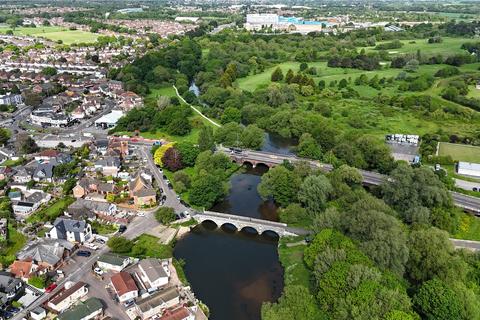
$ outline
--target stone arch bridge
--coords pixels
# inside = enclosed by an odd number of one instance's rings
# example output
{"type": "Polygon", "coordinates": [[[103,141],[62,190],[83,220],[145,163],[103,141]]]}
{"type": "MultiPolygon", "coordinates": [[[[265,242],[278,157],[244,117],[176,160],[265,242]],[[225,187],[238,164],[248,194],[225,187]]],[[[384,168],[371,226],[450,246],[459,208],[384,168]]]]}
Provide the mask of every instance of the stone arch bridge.
{"type": "Polygon", "coordinates": [[[246,228],[252,228],[259,234],[270,231],[275,233],[280,237],[289,236],[306,235],[310,232],[299,228],[290,228],[287,224],[283,223],[247,217],[222,213],[209,211],[205,211],[202,213],[197,213],[192,217],[199,223],[206,221],[212,221],[219,227],[228,224],[232,225],[239,231],[246,228]]]}

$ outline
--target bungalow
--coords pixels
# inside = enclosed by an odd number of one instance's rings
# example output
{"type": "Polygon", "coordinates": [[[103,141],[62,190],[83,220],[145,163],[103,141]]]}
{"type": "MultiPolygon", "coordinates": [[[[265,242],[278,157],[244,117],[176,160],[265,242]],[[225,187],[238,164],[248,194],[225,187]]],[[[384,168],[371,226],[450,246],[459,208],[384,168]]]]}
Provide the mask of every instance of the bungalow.
{"type": "Polygon", "coordinates": [[[45,238],[41,238],[29,244],[17,254],[17,258],[24,261],[31,260],[43,270],[53,270],[61,265],[66,257],[69,256],[75,245],[66,240],[45,238]]]}
{"type": "Polygon", "coordinates": [[[16,278],[20,278],[24,281],[28,281],[29,278],[34,275],[38,267],[31,259],[24,260],[26,261],[18,260],[14,261],[12,265],[10,267],[10,271],[16,278]]]}
{"type": "Polygon", "coordinates": [[[88,240],[92,237],[92,230],[91,225],[81,220],[77,220],[64,217],[58,217],[54,222],[53,228],[44,235],[48,238],[67,240],[71,242],[77,242],[82,243],[88,240]]]}
{"type": "Polygon", "coordinates": [[[67,212],[73,212],[73,210],[80,210],[87,209],[94,212],[95,214],[108,215],[114,215],[117,211],[117,207],[115,204],[111,203],[95,201],[85,199],[79,198],[67,208],[67,212]]]}
{"type": "Polygon", "coordinates": [[[99,317],[103,312],[103,304],[98,298],[92,297],[83,302],[82,302],[73,308],[69,310],[58,315],[58,320],[73,320],[71,319],[86,320],[93,319],[99,317]]]}
{"type": "Polygon", "coordinates": [[[134,280],[130,274],[126,272],[120,272],[115,274],[111,278],[111,284],[117,295],[119,301],[122,302],[128,301],[134,299],[138,297],[138,288],[134,280]]]}
{"type": "Polygon", "coordinates": [[[134,203],[136,206],[151,205],[156,203],[156,191],[152,188],[150,183],[140,174],[137,174],[135,178],[129,182],[129,196],[134,198],[134,203]]]}
{"type": "Polygon", "coordinates": [[[135,305],[138,316],[143,320],[148,319],[156,315],[161,314],[165,310],[176,306],[180,303],[180,299],[178,291],[175,287],[169,287],[157,292],[145,298],[137,300],[135,305]]]}
{"type": "Polygon", "coordinates": [[[173,310],[166,310],[162,316],[161,315],[160,320],[193,320],[195,319],[195,315],[186,308],[182,306],[173,310]]]}
{"type": "Polygon", "coordinates": [[[80,281],[76,283],[71,282],[67,282],[63,288],[49,299],[46,305],[55,312],[60,313],[66,310],[80,299],[87,295],[88,291],[87,284],[80,281]]]}
{"type": "Polygon", "coordinates": [[[30,311],[30,316],[32,320],[41,320],[46,318],[46,310],[41,307],[37,307],[30,311]]]}
{"type": "Polygon", "coordinates": [[[105,253],[99,257],[97,263],[98,267],[104,270],[109,270],[117,272],[121,271],[128,266],[130,262],[130,258],[128,257],[123,256],[111,253],[105,253]]]}
{"type": "Polygon", "coordinates": [[[158,259],[148,258],[150,259],[144,259],[139,262],[139,267],[141,280],[152,289],[156,289],[167,284],[169,280],[170,272],[168,268],[168,261],[161,264],[158,259]]]}
{"type": "Polygon", "coordinates": [[[121,163],[119,158],[117,157],[105,157],[104,159],[98,160],[95,164],[95,170],[100,171],[105,176],[109,176],[116,177],[118,173],[120,170],[121,163]]]}

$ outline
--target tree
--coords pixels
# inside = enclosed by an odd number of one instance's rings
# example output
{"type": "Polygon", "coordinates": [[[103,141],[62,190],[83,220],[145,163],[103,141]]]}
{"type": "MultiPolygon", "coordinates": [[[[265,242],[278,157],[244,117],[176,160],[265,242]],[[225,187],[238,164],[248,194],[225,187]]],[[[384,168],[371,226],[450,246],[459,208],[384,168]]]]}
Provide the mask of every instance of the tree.
{"type": "Polygon", "coordinates": [[[192,128],[189,119],[185,117],[178,117],[174,119],[167,126],[166,130],[169,134],[174,135],[182,136],[186,135],[190,132],[192,128]]]}
{"type": "Polygon", "coordinates": [[[123,253],[123,254],[127,253],[131,251],[134,244],[133,241],[129,240],[126,238],[122,236],[112,236],[107,242],[108,247],[115,253],[123,253]]]}
{"type": "Polygon", "coordinates": [[[292,202],[294,202],[297,197],[297,193],[301,183],[301,180],[295,172],[289,170],[283,166],[277,166],[272,169],[263,175],[260,183],[257,188],[260,195],[265,199],[271,197],[281,206],[285,207],[292,202]]]}
{"type": "Polygon", "coordinates": [[[212,127],[203,125],[201,128],[199,134],[198,141],[198,145],[199,149],[201,152],[209,150],[213,150],[215,146],[213,130],[212,127]]]}
{"type": "Polygon", "coordinates": [[[40,148],[39,148],[34,139],[27,135],[19,135],[18,134],[16,144],[17,142],[17,148],[21,153],[25,154],[29,154],[33,153],[38,152],[40,148]]]}
{"type": "Polygon", "coordinates": [[[282,81],[284,77],[283,74],[282,69],[281,71],[280,67],[277,67],[273,72],[271,76],[271,81],[274,82],[278,82],[282,81]]]}
{"type": "Polygon", "coordinates": [[[412,231],[409,237],[408,244],[410,254],[407,266],[407,272],[411,280],[420,282],[429,280],[437,277],[441,279],[448,278],[449,275],[454,275],[457,270],[451,269],[454,265],[454,258],[452,254],[454,250],[447,232],[432,227],[428,229],[421,229],[412,231]]]}
{"type": "Polygon", "coordinates": [[[297,152],[298,156],[305,158],[317,160],[320,160],[322,157],[322,153],[321,149],[319,145],[315,140],[310,133],[304,133],[300,138],[299,143],[297,147],[297,152]]]}
{"type": "Polygon", "coordinates": [[[216,130],[215,135],[215,141],[226,146],[236,147],[240,147],[240,140],[243,130],[241,126],[237,123],[232,122],[224,125],[216,130]]]}
{"type": "Polygon", "coordinates": [[[11,134],[9,130],[5,128],[0,128],[0,145],[4,145],[10,138],[11,134]]]}
{"type": "Polygon", "coordinates": [[[42,73],[47,76],[53,76],[57,74],[57,69],[53,67],[46,67],[42,69],[42,73]]]}
{"type": "Polygon", "coordinates": [[[167,143],[169,144],[165,144],[156,149],[154,155],[154,161],[156,165],[163,166],[162,158],[167,150],[173,147],[173,143],[167,143]]]}
{"type": "Polygon", "coordinates": [[[419,61],[415,59],[412,59],[408,61],[405,66],[404,69],[409,72],[415,72],[419,67],[419,61]]]}
{"type": "Polygon", "coordinates": [[[265,133],[263,129],[259,128],[257,125],[253,124],[246,126],[241,135],[241,143],[243,147],[250,149],[261,149],[262,146],[264,142],[265,133]]]}
{"type": "Polygon", "coordinates": [[[284,288],[284,292],[277,303],[266,303],[262,305],[261,316],[262,320],[276,320],[280,319],[285,320],[318,320],[322,318],[316,302],[314,298],[311,294],[308,289],[300,285],[288,285],[284,288]]]}
{"type": "Polygon", "coordinates": [[[203,172],[193,181],[190,191],[189,195],[189,199],[192,204],[196,206],[201,207],[208,209],[218,200],[226,194],[226,188],[221,177],[209,173],[203,172]]]}
{"type": "Polygon", "coordinates": [[[239,109],[232,107],[227,107],[224,111],[221,118],[221,123],[223,124],[231,122],[239,123],[241,120],[241,112],[239,109]]]}
{"type": "Polygon", "coordinates": [[[305,208],[303,208],[300,204],[296,203],[291,203],[285,208],[280,209],[279,216],[280,214],[280,221],[284,223],[291,224],[295,224],[307,221],[309,220],[309,217],[305,208]]]}
{"type": "Polygon", "coordinates": [[[164,225],[168,225],[176,219],[176,215],[174,209],[170,207],[160,207],[155,213],[155,217],[158,222],[164,225]]]}
{"type": "Polygon", "coordinates": [[[389,147],[382,143],[372,136],[363,136],[356,140],[356,145],[363,155],[363,157],[367,164],[368,169],[376,169],[383,173],[387,173],[391,171],[394,165],[394,160],[391,155],[391,151],[389,147]]]}
{"type": "Polygon", "coordinates": [[[188,188],[189,186],[190,188],[191,181],[190,176],[186,173],[182,171],[179,171],[175,172],[173,177],[173,181],[178,183],[182,183],[184,187],[188,188]]]}
{"type": "Polygon", "coordinates": [[[194,166],[196,158],[200,152],[200,151],[199,147],[194,145],[193,143],[185,141],[184,141],[176,144],[175,144],[174,148],[179,152],[181,159],[182,166],[187,167],[194,166]]]}
{"type": "Polygon", "coordinates": [[[285,79],[288,84],[292,83],[292,80],[294,76],[294,71],[293,73],[292,69],[289,69],[287,72],[286,77],[285,75],[285,79]]]}
{"type": "Polygon", "coordinates": [[[182,159],[179,151],[174,147],[173,147],[166,150],[162,158],[162,163],[164,167],[173,172],[174,172],[182,168],[182,159]]]}
{"type": "Polygon", "coordinates": [[[448,284],[438,279],[433,279],[422,284],[419,290],[413,299],[414,306],[423,319],[432,320],[456,320],[454,319],[462,320],[461,314],[462,304],[458,297],[448,284]]]}
{"type": "Polygon", "coordinates": [[[304,205],[307,209],[310,214],[317,213],[321,212],[325,207],[328,200],[333,190],[332,186],[329,180],[325,176],[321,175],[319,176],[308,176],[303,182],[300,187],[298,194],[298,198],[304,205]]]}

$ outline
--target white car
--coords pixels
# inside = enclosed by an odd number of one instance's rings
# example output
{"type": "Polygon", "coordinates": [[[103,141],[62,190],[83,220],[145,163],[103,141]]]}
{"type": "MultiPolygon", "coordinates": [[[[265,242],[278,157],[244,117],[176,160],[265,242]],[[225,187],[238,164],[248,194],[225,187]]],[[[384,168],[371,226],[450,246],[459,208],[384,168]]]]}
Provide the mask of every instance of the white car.
{"type": "Polygon", "coordinates": [[[103,275],[103,270],[98,267],[97,266],[94,270],[95,273],[99,275],[103,275]]]}
{"type": "Polygon", "coordinates": [[[190,214],[189,211],[186,210],[185,212],[184,210],[183,214],[184,214],[186,218],[190,218],[190,214]]]}
{"type": "Polygon", "coordinates": [[[139,212],[138,211],[137,216],[141,217],[145,217],[145,213],[143,212],[139,212]]]}

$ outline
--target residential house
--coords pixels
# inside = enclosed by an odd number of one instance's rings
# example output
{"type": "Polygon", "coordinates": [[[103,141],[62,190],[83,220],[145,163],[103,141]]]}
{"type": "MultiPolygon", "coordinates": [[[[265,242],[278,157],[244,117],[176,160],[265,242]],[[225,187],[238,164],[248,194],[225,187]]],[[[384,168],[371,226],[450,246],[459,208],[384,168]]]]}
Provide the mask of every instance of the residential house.
{"type": "Polygon", "coordinates": [[[160,318],[160,320],[193,320],[195,319],[195,315],[186,308],[184,306],[171,310],[170,309],[166,310],[160,318]]]}
{"type": "Polygon", "coordinates": [[[58,217],[54,222],[52,229],[45,234],[46,238],[69,240],[67,241],[82,243],[88,240],[92,237],[92,230],[91,225],[82,220],[77,220],[65,217],[58,217]]]}
{"type": "Polygon", "coordinates": [[[120,97],[120,106],[124,112],[127,112],[131,110],[136,107],[140,107],[143,106],[143,101],[142,97],[141,97],[135,93],[130,91],[128,91],[120,94],[119,99],[120,97]]]}
{"type": "Polygon", "coordinates": [[[121,163],[119,158],[117,157],[105,157],[104,159],[98,160],[95,164],[95,170],[99,171],[105,176],[109,176],[116,177],[119,171],[120,171],[121,163]]]}
{"type": "Polygon", "coordinates": [[[13,175],[13,181],[19,183],[25,183],[29,182],[32,178],[32,177],[31,173],[28,172],[25,167],[19,167],[21,168],[17,168],[16,171],[15,175],[13,175]]]}
{"type": "Polygon", "coordinates": [[[0,159],[2,159],[0,162],[2,162],[10,159],[15,161],[19,159],[14,149],[3,147],[1,147],[0,150],[0,159]]]}
{"type": "Polygon", "coordinates": [[[128,186],[129,188],[129,196],[134,199],[134,204],[137,206],[151,205],[156,203],[156,191],[151,187],[151,183],[148,182],[141,174],[137,174],[135,178],[130,181],[128,186]]]}
{"type": "Polygon", "coordinates": [[[7,305],[11,302],[15,300],[22,294],[23,290],[23,282],[19,279],[15,278],[11,273],[7,272],[0,271],[0,310],[4,310],[7,305]]]}
{"type": "Polygon", "coordinates": [[[168,266],[168,261],[164,261],[167,263],[160,263],[159,259],[150,258],[141,260],[138,265],[140,272],[140,277],[143,282],[148,285],[149,289],[156,289],[165,285],[168,284],[170,273],[168,266]]]}
{"type": "Polygon", "coordinates": [[[0,167],[0,180],[4,180],[9,178],[14,175],[14,170],[12,168],[8,167],[0,167]]]}
{"type": "Polygon", "coordinates": [[[174,287],[169,287],[157,292],[145,298],[137,300],[135,306],[138,316],[143,320],[148,319],[156,315],[161,314],[164,310],[169,309],[176,306],[180,303],[180,299],[178,290],[174,287]]]}
{"type": "Polygon", "coordinates": [[[104,270],[119,272],[121,271],[128,266],[130,262],[130,258],[128,257],[123,256],[108,252],[102,255],[98,258],[97,263],[98,267],[104,270]]]}
{"type": "Polygon", "coordinates": [[[68,241],[60,239],[41,238],[29,244],[17,254],[18,260],[32,260],[40,269],[45,271],[54,270],[62,264],[65,258],[69,256],[75,245],[68,241]]]}
{"type": "Polygon", "coordinates": [[[106,215],[110,216],[115,214],[117,211],[117,206],[113,203],[94,201],[89,200],[80,198],[78,198],[75,202],[70,205],[67,210],[68,214],[73,213],[76,211],[84,210],[93,212],[97,215],[106,215]]]}
{"type": "Polygon", "coordinates": [[[37,166],[34,171],[33,176],[33,180],[37,181],[38,182],[53,182],[53,170],[55,166],[56,162],[55,163],[49,162],[45,163],[38,163],[37,166]]]}
{"type": "Polygon", "coordinates": [[[80,303],[73,308],[58,315],[58,320],[87,320],[96,318],[103,314],[103,304],[98,298],[92,297],[85,301],[80,303]]]}
{"type": "Polygon", "coordinates": [[[27,191],[22,194],[20,201],[19,199],[12,201],[12,208],[14,213],[17,220],[25,219],[27,217],[36,210],[43,204],[51,200],[51,195],[42,191],[34,191],[32,194],[27,191]]]}
{"type": "Polygon", "coordinates": [[[129,152],[128,141],[119,141],[113,139],[109,141],[108,150],[107,152],[109,152],[113,155],[116,155],[122,158],[129,154],[129,152]]]}
{"type": "Polygon", "coordinates": [[[134,299],[138,297],[138,288],[134,280],[130,274],[122,271],[115,274],[111,277],[111,284],[120,302],[125,302],[134,299]]]}
{"type": "Polygon", "coordinates": [[[35,275],[36,270],[38,269],[38,265],[35,264],[32,259],[28,259],[24,261],[20,260],[18,260],[14,261],[10,267],[10,271],[16,278],[20,278],[24,281],[28,281],[28,280],[31,276],[35,275]]]}
{"type": "Polygon", "coordinates": [[[86,177],[83,177],[78,181],[76,185],[73,189],[73,194],[75,198],[82,198],[86,196],[87,194],[98,191],[98,186],[100,182],[98,180],[86,177]]]}
{"type": "Polygon", "coordinates": [[[9,93],[11,94],[0,95],[0,105],[14,105],[21,104],[22,102],[22,98],[21,94],[17,94],[9,93]]]}
{"type": "Polygon", "coordinates": [[[42,320],[46,318],[47,314],[46,315],[46,310],[41,307],[36,307],[30,311],[30,318],[33,320],[42,320]]]}
{"type": "Polygon", "coordinates": [[[71,282],[67,282],[64,287],[49,299],[46,305],[55,312],[60,313],[66,310],[82,298],[87,295],[88,291],[87,284],[81,281],[75,283],[71,282]]]}

